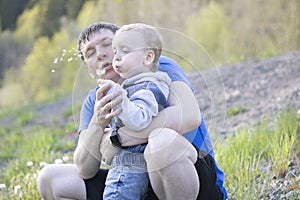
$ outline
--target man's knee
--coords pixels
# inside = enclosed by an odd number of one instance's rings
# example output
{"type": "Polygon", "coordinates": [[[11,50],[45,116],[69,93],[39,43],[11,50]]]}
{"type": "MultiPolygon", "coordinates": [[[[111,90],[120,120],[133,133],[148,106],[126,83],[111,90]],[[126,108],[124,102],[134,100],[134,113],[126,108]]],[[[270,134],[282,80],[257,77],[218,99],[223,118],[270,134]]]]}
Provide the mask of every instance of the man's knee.
{"type": "Polygon", "coordinates": [[[181,135],[175,131],[171,129],[165,128],[160,128],[151,132],[149,136],[148,143],[144,154],[147,162],[147,167],[149,172],[159,170],[172,164],[179,160],[185,160],[189,162],[195,163],[197,159],[197,153],[195,149],[192,144],[181,135]]]}
{"type": "Polygon", "coordinates": [[[52,169],[51,165],[47,165],[49,166],[45,166],[41,171],[38,172],[37,180],[36,178],[37,183],[37,187],[40,194],[43,199],[52,199],[50,198],[51,194],[51,188],[49,187],[51,180],[51,173],[52,169]]]}
{"type": "Polygon", "coordinates": [[[51,170],[51,166],[46,166],[42,168],[43,169],[39,171],[37,176],[37,180],[38,186],[43,183],[44,184],[49,181],[49,179],[51,176],[49,174],[51,170]]]}

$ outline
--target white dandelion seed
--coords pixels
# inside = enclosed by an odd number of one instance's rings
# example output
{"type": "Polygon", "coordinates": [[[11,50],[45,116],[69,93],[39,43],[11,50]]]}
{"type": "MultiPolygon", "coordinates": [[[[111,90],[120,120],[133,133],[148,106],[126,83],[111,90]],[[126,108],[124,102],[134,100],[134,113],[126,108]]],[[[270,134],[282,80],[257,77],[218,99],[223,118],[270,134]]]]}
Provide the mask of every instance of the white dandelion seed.
{"type": "Polygon", "coordinates": [[[31,178],[31,174],[27,173],[24,178],[24,181],[28,182],[28,180],[29,182],[31,178]]]}
{"type": "Polygon", "coordinates": [[[38,173],[33,173],[32,176],[35,180],[36,179],[38,175],[38,173]]]}
{"type": "Polygon", "coordinates": [[[29,161],[25,164],[29,167],[33,166],[34,163],[31,161],[29,161]]]}
{"type": "Polygon", "coordinates": [[[58,60],[58,58],[55,58],[54,60],[54,64],[57,64],[58,60]]]}
{"type": "Polygon", "coordinates": [[[18,197],[19,195],[19,199],[22,199],[23,193],[24,192],[20,191],[18,197]]]}
{"type": "Polygon", "coordinates": [[[60,159],[56,159],[54,162],[56,163],[54,164],[62,164],[64,162],[60,159]]]}
{"type": "Polygon", "coordinates": [[[42,167],[46,166],[48,163],[43,161],[39,163],[39,166],[42,167]]]}
{"type": "Polygon", "coordinates": [[[18,193],[21,188],[21,186],[20,185],[16,185],[15,187],[14,185],[14,194],[18,194],[18,193]]]}
{"type": "Polygon", "coordinates": [[[65,162],[69,161],[69,157],[68,156],[64,156],[63,155],[62,160],[65,162]]]}
{"type": "Polygon", "coordinates": [[[73,59],[71,56],[68,60],[68,62],[72,61],[73,59]]]}
{"type": "Polygon", "coordinates": [[[6,188],[6,184],[2,183],[0,185],[0,190],[5,189],[6,188]]]}

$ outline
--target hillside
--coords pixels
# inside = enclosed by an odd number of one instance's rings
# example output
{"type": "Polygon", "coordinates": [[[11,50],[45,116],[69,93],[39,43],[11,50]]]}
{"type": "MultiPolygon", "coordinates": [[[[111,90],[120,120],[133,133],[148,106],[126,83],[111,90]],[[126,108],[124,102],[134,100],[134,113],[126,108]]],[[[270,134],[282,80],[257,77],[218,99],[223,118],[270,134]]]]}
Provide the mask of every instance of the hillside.
{"type": "Polygon", "coordinates": [[[262,120],[265,117],[275,117],[275,114],[280,110],[290,107],[296,108],[300,117],[300,52],[292,52],[281,56],[265,59],[253,60],[245,62],[222,66],[218,68],[219,75],[216,69],[212,69],[201,72],[201,79],[198,73],[189,74],[190,79],[195,88],[198,101],[202,112],[208,122],[211,122],[210,126],[214,133],[226,133],[244,127],[248,128],[262,120]],[[211,88],[207,87],[209,78],[218,83],[214,84],[210,84],[211,88]],[[206,84],[203,82],[206,78],[206,84]]]}
{"type": "MultiPolygon", "coordinates": [[[[188,76],[195,90],[195,94],[199,103],[201,111],[212,134],[215,134],[231,132],[241,127],[250,127],[260,121],[265,117],[273,117],[278,111],[292,106],[298,110],[298,115],[300,115],[300,52],[292,52],[281,56],[265,59],[253,60],[241,63],[232,64],[193,73],[189,73],[188,76]]],[[[78,108],[74,114],[76,116],[66,118],[64,112],[77,106],[72,105],[72,102],[80,103],[84,97],[80,97],[80,99],[73,99],[73,97],[65,97],[53,102],[44,104],[34,107],[34,115],[44,117],[34,117],[27,126],[43,124],[48,124],[52,126],[59,126],[71,120],[77,122],[78,116],[78,108]],[[55,123],[50,120],[56,118],[55,123]]],[[[9,116],[0,118],[0,123],[1,127],[9,127],[13,125],[13,116],[9,116]]],[[[33,108],[30,107],[28,111],[33,108]]]]}
{"type": "MultiPolygon", "coordinates": [[[[292,52],[277,57],[255,60],[207,69],[187,74],[194,88],[196,96],[214,142],[222,143],[224,138],[229,134],[240,128],[244,127],[248,129],[259,123],[265,117],[269,117],[273,122],[278,112],[292,106],[297,110],[298,118],[300,117],[300,52],[292,52]]],[[[25,133],[39,126],[47,127],[51,127],[56,130],[62,127],[68,122],[75,123],[76,128],[78,124],[78,117],[79,111],[78,106],[85,96],[75,99],[72,97],[61,98],[54,102],[25,107],[21,112],[13,112],[14,114],[3,115],[0,119],[0,126],[4,130],[0,133],[5,133],[5,130],[13,130],[15,125],[25,133]],[[28,117],[23,119],[22,112],[28,117]]],[[[300,171],[300,157],[289,159],[288,169],[282,177],[268,177],[268,181],[265,181],[262,193],[267,195],[268,199],[283,199],[289,199],[300,194],[299,186],[290,187],[299,183],[300,171]]],[[[64,139],[75,141],[77,138],[76,130],[66,130],[62,133],[64,139]]],[[[271,171],[272,165],[269,163],[261,163],[259,168],[267,173],[271,171]]],[[[0,167],[6,166],[6,161],[0,161],[0,167]]]]}

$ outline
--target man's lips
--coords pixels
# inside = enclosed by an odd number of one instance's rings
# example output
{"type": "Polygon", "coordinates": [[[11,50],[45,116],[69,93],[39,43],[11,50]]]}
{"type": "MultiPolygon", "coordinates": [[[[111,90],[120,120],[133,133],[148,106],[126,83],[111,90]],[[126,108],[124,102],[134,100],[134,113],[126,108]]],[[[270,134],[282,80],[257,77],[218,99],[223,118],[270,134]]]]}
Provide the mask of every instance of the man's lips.
{"type": "Polygon", "coordinates": [[[105,70],[107,72],[112,70],[113,68],[112,63],[106,63],[102,65],[102,70],[105,70]]]}
{"type": "Polygon", "coordinates": [[[104,63],[101,68],[103,69],[106,68],[112,67],[112,63],[108,62],[106,63],[104,63]]]}

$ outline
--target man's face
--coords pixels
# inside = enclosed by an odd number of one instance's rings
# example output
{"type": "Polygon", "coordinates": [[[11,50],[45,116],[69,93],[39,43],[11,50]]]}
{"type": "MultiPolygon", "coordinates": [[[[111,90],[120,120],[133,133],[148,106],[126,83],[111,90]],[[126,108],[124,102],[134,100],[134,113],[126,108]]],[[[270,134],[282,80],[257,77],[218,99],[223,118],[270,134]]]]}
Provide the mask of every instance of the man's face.
{"type": "Polygon", "coordinates": [[[120,76],[114,71],[112,66],[112,62],[114,55],[112,49],[112,40],[115,34],[111,31],[106,29],[102,29],[90,34],[88,40],[83,43],[80,48],[83,54],[85,64],[86,64],[89,73],[92,78],[97,79],[101,78],[108,79],[112,80],[116,82],[119,80],[120,76]]]}

